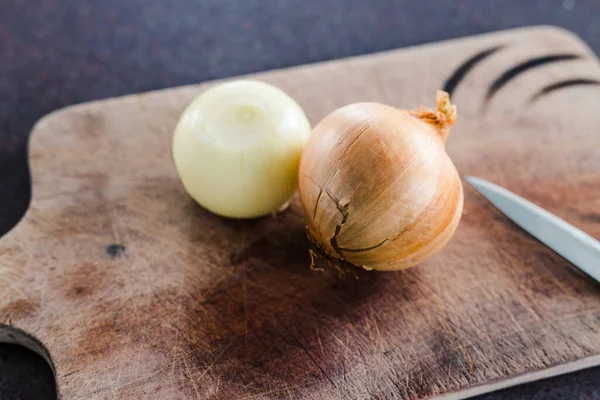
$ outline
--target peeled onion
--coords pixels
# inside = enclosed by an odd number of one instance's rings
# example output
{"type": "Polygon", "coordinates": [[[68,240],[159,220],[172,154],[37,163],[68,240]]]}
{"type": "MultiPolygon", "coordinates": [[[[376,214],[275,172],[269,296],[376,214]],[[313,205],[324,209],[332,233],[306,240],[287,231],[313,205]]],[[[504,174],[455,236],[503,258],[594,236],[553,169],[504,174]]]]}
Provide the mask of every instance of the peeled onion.
{"type": "Polygon", "coordinates": [[[456,119],[456,107],[450,104],[448,93],[439,91],[437,97],[437,110],[430,110],[423,107],[417,111],[402,110],[378,103],[356,103],[341,108],[328,115],[314,128],[302,155],[299,173],[299,192],[301,203],[306,214],[308,236],[316,243],[318,251],[327,258],[344,261],[367,269],[388,270],[400,270],[420,263],[442,249],[452,237],[460,221],[463,204],[463,192],[460,177],[452,161],[445,151],[446,138],[456,119]]]}
{"type": "Polygon", "coordinates": [[[279,88],[263,82],[248,80],[238,80],[217,85],[200,94],[184,111],[176,127],[172,145],[173,157],[178,174],[187,192],[202,206],[214,213],[230,218],[253,218],[273,213],[285,207],[297,189],[300,156],[310,134],[311,126],[301,107],[288,95],[279,88]]]}

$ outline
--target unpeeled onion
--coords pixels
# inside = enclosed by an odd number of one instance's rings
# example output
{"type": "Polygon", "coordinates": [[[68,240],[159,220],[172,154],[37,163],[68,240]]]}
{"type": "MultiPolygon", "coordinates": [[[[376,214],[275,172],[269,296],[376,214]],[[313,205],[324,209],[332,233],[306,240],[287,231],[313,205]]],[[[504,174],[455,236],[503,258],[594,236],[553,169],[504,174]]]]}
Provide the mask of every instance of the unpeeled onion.
{"type": "Polygon", "coordinates": [[[369,269],[386,270],[404,269],[422,262],[443,248],[453,235],[461,218],[463,203],[463,191],[459,174],[445,150],[447,136],[456,119],[456,107],[450,104],[448,93],[438,91],[436,111],[422,107],[419,111],[402,110],[378,103],[357,103],[340,108],[323,119],[313,130],[301,158],[299,174],[299,193],[301,202],[307,217],[307,231],[322,255],[369,269]]]}

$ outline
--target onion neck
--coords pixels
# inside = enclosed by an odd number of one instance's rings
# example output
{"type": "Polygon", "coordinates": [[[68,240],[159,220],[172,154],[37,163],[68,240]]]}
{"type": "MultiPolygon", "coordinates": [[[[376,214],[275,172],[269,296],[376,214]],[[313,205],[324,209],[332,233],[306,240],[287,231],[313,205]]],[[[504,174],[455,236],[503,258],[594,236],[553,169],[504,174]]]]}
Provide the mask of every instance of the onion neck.
{"type": "Polygon", "coordinates": [[[457,115],[457,110],[455,105],[451,104],[449,94],[438,89],[436,97],[436,104],[437,106],[435,110],[423,106],[418,110],[413,110],[409,112],[418,118],[431,125],[437,130],[444,144],[446,143],[447,137],[452,127],[456,121],[457,115]]]}

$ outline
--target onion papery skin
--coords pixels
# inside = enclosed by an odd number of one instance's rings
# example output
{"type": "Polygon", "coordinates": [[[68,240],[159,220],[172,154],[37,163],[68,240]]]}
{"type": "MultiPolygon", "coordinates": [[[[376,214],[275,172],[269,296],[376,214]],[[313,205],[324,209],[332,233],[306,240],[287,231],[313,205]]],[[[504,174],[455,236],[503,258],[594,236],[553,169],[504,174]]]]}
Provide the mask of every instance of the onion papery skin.
{"type": "Polygon", "coordinates": [[[307,233],[316,245],[318,252],[325,257],[376,270],[400,270],[419,264],[438,252],[445,246],[454,234],[461,218],[463,205],[463,190],[460,176],[445,149],[447,135],[456,118],[456,108],[450,104],[447,93],[438,92],[438,110],[408,111],[377,103],[356,103],[341,108],[326,116],[313,130],[301,158],[299,174],[299,197],[307,218],[307,233]]]}

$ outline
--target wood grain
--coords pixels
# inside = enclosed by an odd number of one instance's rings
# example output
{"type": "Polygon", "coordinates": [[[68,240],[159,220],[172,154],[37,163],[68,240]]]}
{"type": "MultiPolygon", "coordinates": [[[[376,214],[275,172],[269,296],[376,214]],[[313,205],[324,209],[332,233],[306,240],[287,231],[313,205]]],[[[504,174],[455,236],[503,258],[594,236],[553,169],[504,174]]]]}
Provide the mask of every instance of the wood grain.
{"type": "MultiPolygon", "coordinates": [[[[170,154],[171,134],[183,108],[210,83],[78,105],[48,115],[34,127],[30,147],[34,199],[21,223],[0,241],[0,336],[2,341],[23,343],[44,355],[54,367],[61,399],[238,399],[295,398],[322,399],[419,399],[445,395],[455,397],[504,382],[514,382],[550,367],[598,363],[600,351],[600,285],[517,228],[465,184],[465,211],[457,233],[445,250],[426,264],[398,273],[369,273],[357,270],[355,275],[339,278],[335,273],[310,271],[302,211],[297,200],[282,215],[251,221],[229,221],[205,212],[187,196],[177,178],[170,154]]],[[[304,107],[313,124],[337,107],[356,101],[377,101],[404,108],[432,103],[434,94],[452,75],[453,100],[459,107],[459,120],[448,142],[448,150],[461,174],[484,177],[528,198],[600,239],[600,115],[597,111],[600,87],[586,81],[600,80],[598,61],[578,38],[555,28],[542,27],[502,33],[253,75],[283,88],[304,107]],[[566,53],[578,56],[529,67],[507,80],[490,97],[489,89],[507,71],[534,58],[566,53]],[[470,65],[464,63],[479,53],[501,46],[470,65]],[[576,84],[555,85],[578,79],[576,84]]]]}

